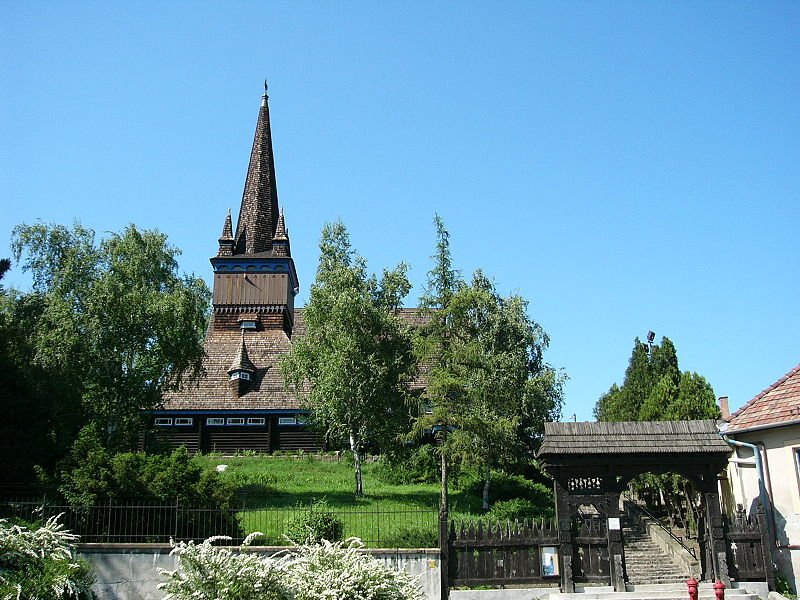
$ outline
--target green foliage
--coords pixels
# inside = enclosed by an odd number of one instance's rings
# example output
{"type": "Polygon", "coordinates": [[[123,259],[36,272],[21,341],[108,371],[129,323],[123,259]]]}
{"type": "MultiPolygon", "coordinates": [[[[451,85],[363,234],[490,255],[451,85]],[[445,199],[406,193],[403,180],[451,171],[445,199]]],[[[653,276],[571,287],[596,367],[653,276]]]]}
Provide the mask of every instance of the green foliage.
{"type": "Polygon", "coordinates": [[[622,387],[615,385],[597,401],[594,409],[595,417],[600,421],[614,421],[716,419],[720,416],[714,392],[709,383],[699,374],[687,371],[680,373],[675,345],[665,336],[659,344],[655,344],[648,351],[648,345],[636,339],[622,387]]]}
{"type": "Polygon", "coordinates": [[[437,248],[422,304],[428,308],[428,323],[418,332],[417,349],[420,362],[429,365],[428,384],[423,401],[430,411],[422,411],[414,425],[418,436],[437,427],[448,463],[460,462],[477,466],[487,475],[490,468],[520,462],[534,450],[543,432],[544,422],[558,419],[562,405],[564,376],[544,362],[544,352],[549,344],[549,338],[542,328],[528,316],[528,301],[517,295],[501,297],[491,281],[480,271],[475,272],[470,283],[464,282],[452,268],[449,250],[449,235],[437,215],[437,248]]]}
{"type": "Polygon", "coordinates": [[[320,245],[320,259],[315,282],[311,285],[310,299],[305,311],[306,335],[294,343],[291,352],[282,358],[281,367],[287,386],[295,390],[305,406],[313,411],[313,424],[322,429],[327,439],[346,439],[353,453],[356,476],[356,497],[362,494],[360,458],[366,443],[385,448],[394,444],[408,423],[407,384],[415,364],[408,326],[394,313],[409,290],[405,264],[384,273],[381,281],[367,275],[366,262],[351,247],[348,234],[341,221],[323,227],[320,245]]]}
{"type": "Polygon", "coordinates": [[[167,456],[142,453],[123,453],[111,454],[104,448],[96,425],[89,425],[81,431],[68,457],[61,465],[59,476],[59,490],[71,505],[87,507],[110,501],[123,502],[128,500],[173,502],[177,499],[184,503],[228,508],[232,502],[234,487],[215,472],[206,470],[189,455],[185,447],[180,447],[167,456]]]}
{"type": "Polygon", "coordinates": [[[538,518],[543,516],[539,510],[539,507],[532,501],[520,498],[498,501],[493,504],[488,514],[491,519],[501,521],[511,521],[538,518]]]}
{"type": "Polygon", "coordinates": [[[331,542],[341,541],[343,536],[343,522],[331,510],[326,501],[319,500],[306,507],[299,505],[297,514],[289,523],[287,527],[286,536],[295,543],[308,544],[320,543],[324,540],[331,542]]]}
{"type": "MultiPolygon", "coordinates": [[[[714,392],[707,380],[695,372],[680,372],[676,348],[669,338],[663,337],[660,344],[654,344],[650,347],[636,338],[622,387],[615,385],[596,402],[594,412],[598,421],[636,421],[718,419],[720,415],[714,392]]],[[[684,527],[694,520],[694,514],[699,514],[700,500],[686,479],[674,474],[657,475],[645,474],[631,482],[631,486],[636,489],[640,497],[651,499],[651,508],[654,502],[663,503],[666,510],[680,519],[684,527]]]]}
{"type": "Polygon", "coordinates": [[[392,536],[395,545],[400,548],[438,548],[439,544],[438,533],[435,526],[411,525],[407,525],[396,529],[392,536]]]}
{"type": "Polygon", "coordinates": [[[360,551],[364,547],[358,539],[350,539],[347,544],[328,542],[301,546],[296,553],[273,557],[269,557],[248,553],[246,546],[249,538],[238,552],[212,546],[212,542],[231,538],[217,536],[197,545],[191,542],[174,545],[172,554],[178,556],[182,568],[171,571],[158,569],[168,580],[158,587],[167,592],[165,600],[316,600],[322,598],[372,600],[422,600],[422,593],[413,577],[403,570],[394,570],[376,559],[360,551]]]}
{"type": "Polygon", "coordinates": [[[406,451],[382,456],[376,474],[384,482],[395,484],[437,483],[439,479],[439,458],[435,447],[429,444],[425,444],[419,447],[406,449],[406,451]]]}
{"type": "Polygon", "coordinates": [[[0,519],[0,597],[5,599],[32,600],[52,599],[57,600],[89,600],[93,598],[90,587],[94,579],[88,565],[74,558],[73,545],[77,537],[64,530],[63,526],[57,522],[58,517],[53,517],[40,527],[34,529],[18,524],[10,524],[6,519],[0,519]]]}
{"type": "Polygon", "coordinates": [[[174,389],[199,374],[203,350],[202,345],[210,294],[201,278],[178,275],[176,257],[179,252],[168,244],[165,235],[157,231],[141,231],[131,224],[120,234],[113,233],[97,244],[94,232],[77,223],[70,228],[60,225],[38,224],[16,226],[11,243],[15,258],[33,277],[32,291],[5,299],[13,305],[11,312],[29,339],[26,351],[20,355],[22,369],[38,368],[37,374],[60,390],[59,397],[81,401],[83,419],[98,423],[114,448],[125,448],[135,439],[140,409],[156,407],[164,391],[174,389]]]}
{"type": "MultiPolygon", "coordinates": [[[[512,510],[514,506],[519,506],[526,511],[526,518],[538,518],[554,516],[554,499],[552,489],[540,483],[531,481],[519,475],[511,475],[502,471],[491,470],[491,482],[493,494],[495,501],[490,509],[490,513],[494,516],[495,510],[512,510]],[[509,502],[513,503],[506,508],[494,509],[499,504],[504,504],[509,502]]],[[[473,471],[462,475],[460,482],[461,489],[476,496],[480,496],[485,482],[483,474],[473,471]]]]}
{"type": "Polygon", "coordinates": [[[275,560],[247,552],[247,547],[258,535],[248,536],[238,552],[213,546],[213,542],[231,540],[226,536],[214,536],[199,544],[181,542],[173,547],[171,554],[178,557],[180,568],[175,570],[159,569],[160,574],[168,580],[157,587],[167,593],[163,600],[292,600],[292,595],[285,577],[285,561],[275,560]]]}
{"type": "Polygon", "coordinates": [[[789,600],[797,600],[796,590],[794,590],[788,578],[778,571],[775,571],[775,577],[776,591],[789,600]]]}

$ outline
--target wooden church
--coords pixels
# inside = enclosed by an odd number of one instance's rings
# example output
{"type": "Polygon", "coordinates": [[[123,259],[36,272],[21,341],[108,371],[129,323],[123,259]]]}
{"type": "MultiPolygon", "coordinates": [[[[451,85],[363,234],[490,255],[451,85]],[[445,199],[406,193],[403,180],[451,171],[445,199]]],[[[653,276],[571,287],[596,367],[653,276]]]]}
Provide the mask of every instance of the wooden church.
{"type": "Polygon", "coordinates": [[[304,428],[304,414],[296,398],[285,390],[278,364],[279,357],[290,350],[292,336],[302,335],[302,310],[295,310],[294,302],[299,286],[283,212],[279,210],[267,93],[262,98],[241,204],[234,231],[230,212],[225,219],[217,255],[210,259],[213,270],[213,309],[205,340],[204,376],[198,381],[164,397],[161,409],[147,412],[148,428],[160,439],[174,446],[185,445],[189,451],[228,453],[248,449],[267,452],[277,450],[317,450],[320,446],[320,437],[304,428]]]}

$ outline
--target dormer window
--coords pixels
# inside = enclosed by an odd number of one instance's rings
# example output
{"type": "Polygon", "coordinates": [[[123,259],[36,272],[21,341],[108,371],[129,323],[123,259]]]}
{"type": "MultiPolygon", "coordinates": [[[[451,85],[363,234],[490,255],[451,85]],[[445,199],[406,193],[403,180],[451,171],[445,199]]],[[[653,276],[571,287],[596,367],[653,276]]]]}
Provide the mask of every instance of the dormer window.
{"type": "Polygon", "coordinates": [[[243,330],[253,330],[253,331],[257,329],[257,320],[251,319],[244,319],[240,321],[240,329],[243,330]]]}
{"type": "Polygon", "coordinates": [[[251,373],[241,370],[235,370],[230,373],[230,380],[234,380],[239,379],[249,381],[251,380],[251,373]]]}

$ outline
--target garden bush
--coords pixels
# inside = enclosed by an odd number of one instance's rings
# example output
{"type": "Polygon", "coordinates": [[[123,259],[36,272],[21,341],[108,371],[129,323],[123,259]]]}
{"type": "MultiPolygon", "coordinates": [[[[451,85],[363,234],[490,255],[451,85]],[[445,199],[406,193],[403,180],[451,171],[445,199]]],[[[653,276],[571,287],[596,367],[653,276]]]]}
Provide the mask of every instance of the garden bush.
{"type": "Polygon", "coordinates": [[[434,548],[439,546],[438,532],[435,525],[426,527],[422,525],[411,525],[398,528],[391,537],[394,545],[403,548],[434,548]]]}
{"type": "Polygon", "coordinates": [[[290,521],[287,526],[286,536],[295,543],[302,544],[311,544],[320,542],[324,540],[331,542],[341,541],[343,536],[343,521],[335,515],[324,500],[319,500],[306,507],[298,505],[297,510],[299,511],[290,521]]]}
{"type": "Polygon", "coordinates": [[[227,536],[210,537],[200,544],[182,542],[173,546],[172,555],[178,556],[179,568],[175,570],[159,569],[160,574],[166,577],[166,583],[159,584],[159,588],[166,592],[165,600],[290,600],[293,596],[289,593],[285,578],[285,563],[247,552],[246,548],[260,533],[246,537],[239,551],[212,546],[215,541],[230,540],[227,536]]]}
{"type": "Polygon", "coordinates": [[[512,521],[538,518],[542,517],[538,507],[530,500],[519,498],[509,500],[499,501],[493,504],[490,509],[488,515],[492,520],[507,521],[512,521]]]}
{"type": "Polygon", "coordinates": [[[66,531],[58,522],[58,517],[53,517],[36,529],[19,524],[12,524],[0,518],[0,598],[11,600],[88,600],[93,598],[90,588],[94,578],[88,565],[74,558],[73,544],[79,537],[66,531]]]}
{"type": "Polygon", "coordinates": [[[400,485],[427,483],[438,483],[440,479],[440,459],[434,446],[428,444],[389,455],[382,455],[376,474],[382,480],[388,483],[400,485]]]}
{"type": "MultiPolygon", "coordinates": [[[[530,506],[530,518],[550,517],[554,515],[554,501],[552,489],[541,483],[531,481],[519,475],[510,475],[502,471],[492,470],[491,474],[490,497],[492,504],[518,499],[527,501],[530,506]]],[[[466,473],[461,477],[460,488],[465,491],[478,497],[482,495],[484,482],[482,476],[475,471],[466,473]]]]}
{"type": "Polygon", "coordinates": [[[212,542],[231,539],[220,536],[211,538],[200,544],[187,543],[173,544],[172,554],[178,556],[179,568],[175,570],[158,569],[168,580],[158,586],[166,592],[165,600],[324,600],[422,600],[422,594],[411,575],[404,571],[396,571],[361,551],[363,544],[354,537],[345,544],[341,542],[302,545],[296,553],[282,553],[271,558],[249,553],[246,547],[257,534],[252,534],[238,551],[213,546],[212,542]]]}

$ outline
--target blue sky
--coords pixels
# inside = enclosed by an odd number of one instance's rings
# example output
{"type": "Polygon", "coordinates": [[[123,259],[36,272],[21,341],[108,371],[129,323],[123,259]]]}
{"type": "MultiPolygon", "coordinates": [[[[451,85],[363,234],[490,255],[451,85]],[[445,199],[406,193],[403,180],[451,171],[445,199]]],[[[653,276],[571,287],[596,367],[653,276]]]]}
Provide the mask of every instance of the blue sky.
{"type": "MultiPolygon", "coordinates": [[[[546,358],[569,375],[564,415],[588,420],[597,397],[623,377],[634,338],[652,330],[675,341],[682,368],[699,372],[736,408],[800,362],[797,267],[800,209],[800,6],[797,2],[172,2],[3,2],[0,11],[0,254],[7,255],[12,225],[41,219],[67,224],[76,218],[99,233],[120,230],[128,223],[163,230],[182,252],[181,268],[210,279],[210,263],[227,208],[238,209],[264,77],[268,77],[280,201],[285,211],[305,302],[316,269],[318,235],[324,222],[341,218],[373,270],[408,261],[415,288],[407,304],[414,305],[431,263],[434,211],[442,215],[451,233],[455,264],[467,275],[480,266],[504,293],[517,292],[530,300],[530,313],[553,338],[546,358]]],[[[26,279],[12,271],[8,282],[24,288],[26,279]]]]}

